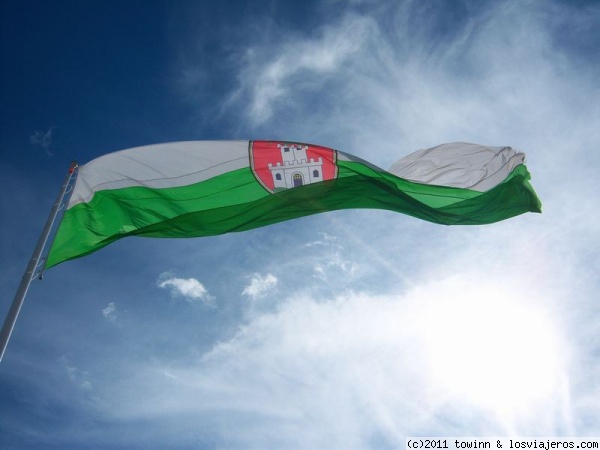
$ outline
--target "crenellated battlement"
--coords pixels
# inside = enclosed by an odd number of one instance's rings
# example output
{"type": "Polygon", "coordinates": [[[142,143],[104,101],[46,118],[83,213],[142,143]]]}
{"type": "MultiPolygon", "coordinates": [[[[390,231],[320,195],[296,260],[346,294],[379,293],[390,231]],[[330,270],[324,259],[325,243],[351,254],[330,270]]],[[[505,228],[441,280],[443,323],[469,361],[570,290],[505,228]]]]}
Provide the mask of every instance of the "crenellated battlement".
{"type": "Polygon", "coordinates": [[[308,163],[305,159],[298,161],[299,160],[288,161],[284,161],[283,165],[282,163],[278,162],[274,164],[272,163],[268,163],[268,168],[270,169],[287,168],[313,166],[322,166],[323,162],[322,158],[320,156],[317,161],[312,157],[308,163]]]}

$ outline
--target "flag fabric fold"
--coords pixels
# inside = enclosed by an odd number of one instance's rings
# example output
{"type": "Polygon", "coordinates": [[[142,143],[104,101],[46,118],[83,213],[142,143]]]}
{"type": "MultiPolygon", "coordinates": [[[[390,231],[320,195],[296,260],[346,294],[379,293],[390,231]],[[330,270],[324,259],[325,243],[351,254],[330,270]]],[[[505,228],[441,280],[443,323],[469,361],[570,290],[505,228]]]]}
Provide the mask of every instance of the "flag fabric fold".
{"type": "Polygon", "coordinates": [[[179,238],[207,236],[251,229],[322,212],[351,208],[374,208],[395,211],[436,223],[450,225],[468,225],[493,223],[527,212],[541,212],[541,203],[529,182],[530,176],[524,162],[524,155],[508,147],[492,147],[463,143],[446,144],[414,153],[397,161],[387,172],[357,157],[322,146],[292,142],[268,141],[195,141],[162,144],[135,148],[107,154],[79,167],[76,183],[46,261],[46,268],[93,252],[123,237],[134,236],[179,238]]]}

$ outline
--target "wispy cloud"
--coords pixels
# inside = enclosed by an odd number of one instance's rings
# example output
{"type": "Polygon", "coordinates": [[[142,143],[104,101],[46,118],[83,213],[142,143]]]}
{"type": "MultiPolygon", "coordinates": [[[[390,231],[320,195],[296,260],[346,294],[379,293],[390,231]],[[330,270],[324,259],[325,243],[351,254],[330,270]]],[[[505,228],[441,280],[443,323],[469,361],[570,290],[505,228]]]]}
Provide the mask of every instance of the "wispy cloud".
{"type": "Polygon", "coordinates": [[[103,315],[109,322],[114,323],[117,321],[117,308],[115,303],[114,302],[110,302],[103,310],[102,308],[102,313],[103,315]]]}
{"type": "Polygon", "coordinates": [[[315,83],[315,77],[322,77],[336,72],[345,61],[357,52],[362,44],[371,24],[368,18],[357,16],[344,16],[339,27],[326,27],[315,37],[302,40],[286,40],[275,52],[276,57],[265,60],[266,52],[273,52],[272,42],[268,48],[254,48],[248,51],[245,59],[248,71],[245,71],[243,82],[250,90],[249,118],[256,123],[262,123],[270,119],[277,104],[286,103],[291,110],[296,108],[293,103],[289,104],[290,84],[294,86],[293,96],[297,97],[298,92],[305,91],[313,94],[321,89],[321,83],[315,83]]]}
{"type": "Polygon", "coordinates": [[[160,288],[169,289],[172,295],[182,297],[190,303],[200,301],[205,304],[209,305],[213,304],[214,297],[210,295],[204,285],[194,278],[180,278],[172,276],[170,272],[166,272],[161,275],[157,283],[160,288]]]}
{"type": "Polygon", "coordinates": [[[242,295],[245,295],[249,297],[253,300],[266,296],[270,292],[277,286],[278,280],[274,275],[269,273],[264,276],[260,274],[256,273],[251,276],[250,283],[243,289],[242,295]]]}
{"type": "Polygon", "coordinates": [[[313,276],[325,282],[331,278],[342,276],[351,282],[358,274],[360,266],[357,262],[353,261],[346,256],[344,246],[340,243],[339,238],[327,233],[319,232],[321,239],[305,244],[309,248],[314,247],[317,249],[313,254],[314,261],[313,270],[313,276]]]}
{"type": "Polygon", "coordinates": [[[45,132],[37,131],[30,136],[30,143],[34,145],[42,148],[48,156],[53,156],[53,154],[50,150],[52,143],[53,133],[56,127],[51,127],[45,132]]]}
{"type": "Polygon", "coordinates": [[[549,139],[565,137],[557,130],[548,130],[545,125],[558,116],[598,115],[598,107],[584,100],[581,89],[577,89],[567,80],[588,75],[575,73],[551,31],[559,27],[552,18],[560,17],[566,22],[572,17],[580,18],[585,13],[558,3],[483,2],[479,7],[472,4],[427,6],[421,2],[406,1],[385,6],[379,4],[370,9],[361,6],[362,14],[355,14],[352,7],[341,9],[309,36],[295,35],[288,37],[283,29],[272,45],[258,44],[247,49],[250,57],[241,61],[238,101],[229,108],[232,115],[240,110],[245,120],[252,120],[258,132],[272,133],[275,125],[279,136],[333,145],[364,157],[384,167],[411,151],[457,140],[499,145],[513,145],[531,153],[532,135],[543,134],[549,139]],[[338,39],[347,41],[339,55],[333,59],[321,58],[331,64],[303,64],[303,58],[335,51],[338,39]],[[577,97],[581,100],[582,111],[576,111],[577,97]],[[455,18],[449,26],[448,16],[455,18]]]}
{"type": "Polygon", "coordinates": [[[77,367],[64,355],[59,358],[59,361],[62,365],[70,381],[78,387],[84,390],[90,390],[94,387],[90,379],[90,375],[88,372],[77,367]]]}

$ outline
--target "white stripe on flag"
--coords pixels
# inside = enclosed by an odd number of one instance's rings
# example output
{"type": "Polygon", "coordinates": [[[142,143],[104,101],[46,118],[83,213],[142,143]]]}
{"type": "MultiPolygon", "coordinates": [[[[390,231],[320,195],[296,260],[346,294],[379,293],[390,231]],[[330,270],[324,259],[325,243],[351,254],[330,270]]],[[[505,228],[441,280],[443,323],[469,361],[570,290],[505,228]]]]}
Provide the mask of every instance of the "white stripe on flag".
{"type": "Polygon", "coordinates": [[[515,167],[524,163],[525,155],[514,151],[511,147],[493,147],[467,143],[457,142],[417,151],[395,162],[390,169],[389,172],[402,178],[419,183],[462,188],[484,192],[494,187],[506,179],[515,167]]]}
{"type": "Polygon", "coordinates": [[[152,188],[165,188],[186,186],[210,179],[221,174],[249,166],[248,141],[192,141],[161,144],[134,148],[108,154],[80,166],[78,180],[69,204],[69,208],[77,204],[90,201],[95,191],[141,186],[152,188]]]}

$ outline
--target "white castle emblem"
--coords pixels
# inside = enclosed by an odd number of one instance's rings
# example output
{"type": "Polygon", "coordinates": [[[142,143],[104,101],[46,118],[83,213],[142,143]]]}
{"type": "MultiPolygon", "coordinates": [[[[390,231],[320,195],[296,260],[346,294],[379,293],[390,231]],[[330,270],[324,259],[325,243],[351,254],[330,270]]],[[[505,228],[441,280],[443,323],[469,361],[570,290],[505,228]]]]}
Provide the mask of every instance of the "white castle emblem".
{"type": "Polygon", "coordinates": [[[323,173],[322,171],[323,161],[320,156],[317,161],[313,159],[308,160],[306,152],[309,146],[296,144],[277,144],[281,152],[283,164],[279,162],[275,164],[269,163],[268,167],[272,175],[275,189],[290,188],[323,181],[323,173]]]}

